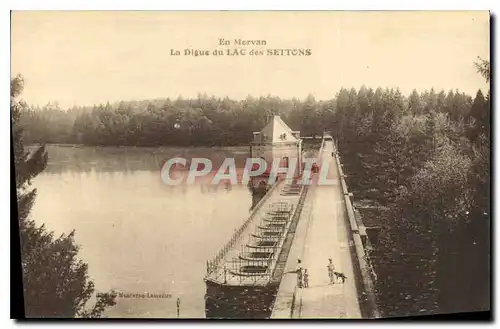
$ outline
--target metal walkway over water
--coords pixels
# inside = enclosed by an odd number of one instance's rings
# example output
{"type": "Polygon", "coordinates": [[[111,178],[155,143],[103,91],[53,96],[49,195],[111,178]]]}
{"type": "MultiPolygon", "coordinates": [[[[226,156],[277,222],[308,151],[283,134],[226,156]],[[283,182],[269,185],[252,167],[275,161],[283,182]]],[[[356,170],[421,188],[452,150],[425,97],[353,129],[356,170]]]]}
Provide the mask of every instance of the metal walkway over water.
{"type": "Polygon", "coordinates": [[[284,265],[283,252],[290,243],[287,238],[294,232],[308,188],[298,183],[296,179],[278,181],[254,209],[249,217],[245,222],[233,235],[228,242],[211,261],[207,261],[207,274],[204,280],[223,285],[248,285],[252,286],[259,285],[267,285],[275,280],[279,280],[277,274],[284,265]]]}

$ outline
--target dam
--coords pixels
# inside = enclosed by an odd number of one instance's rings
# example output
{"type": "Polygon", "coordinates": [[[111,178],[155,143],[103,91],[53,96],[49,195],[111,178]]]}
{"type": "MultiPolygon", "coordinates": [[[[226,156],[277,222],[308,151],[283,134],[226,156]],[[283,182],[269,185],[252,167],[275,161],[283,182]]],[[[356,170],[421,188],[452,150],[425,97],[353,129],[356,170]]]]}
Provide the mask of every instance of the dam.
{"type": "MultiPolygon", "coordinates": [[[[204,281],[206,285],[205,308],[207,318],[232,319],[270,319],[323,318],[379,318],[373,290],[373,281],[376,276],[371,266],[366,250],[370,248],[370,242],[366,235],[366,229],[352,206],[352,194],[348,192],[338,154],[331,135],[323,134],[319,151],[315,152],[316,163],[327,168],[336,183],[330,185],[302,184],[301,177],[308,174],[316,182],[318,172],[303,172],[301,165],[293,178],[279,177],[253,209],[249,216],[214,257],[207,262],[204,281]],[[336,271],[346,277],[345,281],[332,284],[327,268],[329,258],[333,261],[336,271]],[[309,287],[298,287],[297,270],[298,265],[308,270],[309,287]]],[[[297,150],[302,157],[300,134],[289,130],[285,124],[276,118],[267,125],[271,127],[271,136],[278,135],[281,139],[289,133],[294,138],[286,143],[287,147],[269,153],[283,155],[284,150],[297,150]]],[[[253,133],[257,140],[265,133],[253,133]]]]}

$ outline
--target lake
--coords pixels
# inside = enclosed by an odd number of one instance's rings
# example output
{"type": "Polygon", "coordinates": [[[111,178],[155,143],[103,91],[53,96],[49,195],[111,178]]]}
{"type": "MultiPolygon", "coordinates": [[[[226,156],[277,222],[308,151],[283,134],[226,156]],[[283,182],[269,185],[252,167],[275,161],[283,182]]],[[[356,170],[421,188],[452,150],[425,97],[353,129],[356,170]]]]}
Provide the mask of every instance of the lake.
{"type": "Polygon", "coordinates": [[[76,231],[75,240],[81,247],[79,255],[89,266],[89,275],[96,285],[96,292],[105,292],[111,289],[132,294],[142,293],[169,294],[171,298],[117,298],[117,305],[107,311],[108,317],[176,317],[176,299],[181,298],[180,317],[205,317],[204,304],[206,263],[246,219],[252,205],[252,195],[248,187],[243,185],[210,187],[202,184],[192,185],[167,186],[161,179],[160,170],[164,161],[175,156],[191,157],[207,157],[217,164],[227,157],[234,157],[240,166],[249,155],[249,147],[215,148],[158,148],[62,146],[48,145],[49,162],[47,169],[34,180],[33,185],[39,190],[32,213],[33,218],[58,234],[76,231]]]}

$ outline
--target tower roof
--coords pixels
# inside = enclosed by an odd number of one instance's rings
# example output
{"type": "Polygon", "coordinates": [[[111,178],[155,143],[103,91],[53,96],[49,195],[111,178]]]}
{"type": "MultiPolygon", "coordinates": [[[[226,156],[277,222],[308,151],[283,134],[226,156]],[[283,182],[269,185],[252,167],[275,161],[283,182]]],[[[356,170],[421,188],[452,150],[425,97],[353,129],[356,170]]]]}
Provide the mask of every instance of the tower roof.
{"type": "Polygon", "coordinates": [[[289,126],[282,120],[280,116],[275,115],[261,131],[261,134],[265,136],[265,143],[281,143],[294,142],[299,141],[294,137],[293,132],[289,126]]]}

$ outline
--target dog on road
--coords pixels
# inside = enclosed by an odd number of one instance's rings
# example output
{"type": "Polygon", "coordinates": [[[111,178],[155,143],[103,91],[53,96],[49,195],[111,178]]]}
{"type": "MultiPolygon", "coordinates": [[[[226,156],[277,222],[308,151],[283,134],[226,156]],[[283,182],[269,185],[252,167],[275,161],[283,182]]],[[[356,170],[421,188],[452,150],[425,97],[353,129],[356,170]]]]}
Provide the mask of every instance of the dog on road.
{"type": "Polygon", "coordinates": [[[344,283],[347,278],[344,274],[345,273],[337,272],[335,270],[334,274],[336,277],[337,282],[340,279],[342,279],[342,283],[344,283]]]}

